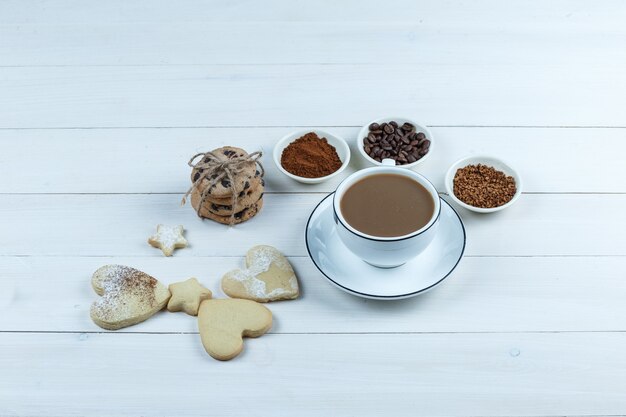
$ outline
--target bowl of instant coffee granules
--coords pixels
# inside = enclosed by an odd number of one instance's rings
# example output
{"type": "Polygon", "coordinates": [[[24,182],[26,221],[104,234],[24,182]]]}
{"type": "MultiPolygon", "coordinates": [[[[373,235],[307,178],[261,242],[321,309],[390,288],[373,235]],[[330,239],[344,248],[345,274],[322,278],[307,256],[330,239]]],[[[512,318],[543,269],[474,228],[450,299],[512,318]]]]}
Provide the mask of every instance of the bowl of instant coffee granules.
{"type": "Polygon", "coordinates": [[[337,175],[346,168],[350,160],[350,150],[345,140],[336,135],[319,130],[306,130],[292,133],[282,138],[275,146],[273,152],[273,159],[279,170],[289,177],[297,181],[310,184],[323,182],[337,175]]]}
{"type": "Polygon", "coordinates": [[[364,159],[369,163],[375,165],[382,165],[382,159],[393,159],[396,166],[404,168],[412,168],[427,159],[433,149],[433,139],[432,134],[426,127],[406,118],[398,117],[388,117],[375,120],[363,126],[358,135],[356,145],[364,159]]]}
{"type": "Polygon", "coordinates": [[[453,164],[448,171],[445,178],[445,186],[448,194],[459,205],[469,210],[480,213],[489,213],[501,210],[510,206],[520,197],[522,189],[522,180],[518,173],[509,165],[497,158],[486,156],[472,156],[460,160],[453,164]]]}

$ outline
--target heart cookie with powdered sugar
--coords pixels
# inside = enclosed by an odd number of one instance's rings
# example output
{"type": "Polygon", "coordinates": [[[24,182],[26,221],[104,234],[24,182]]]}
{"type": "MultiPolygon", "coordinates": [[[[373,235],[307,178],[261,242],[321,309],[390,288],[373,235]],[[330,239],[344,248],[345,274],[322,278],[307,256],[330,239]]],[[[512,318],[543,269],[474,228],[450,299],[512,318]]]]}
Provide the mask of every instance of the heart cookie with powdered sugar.
{"type": "Polygon", "coordinates": [[[299,287],[297,278],[293,269],[286,257],[275,248],[265,245],[260,245],[252,248],[246,253],[246,269],[236,269],[228,272],[223,276],[221,285],[224,292],[230,297],[247,299],[262,302],[295,299],[299,294],[299,287]]]}
{"type": "Polygon", "coordinates": [[[105,265],[94,272],[92,279],[92,286],[96,293],[101,297],[92,304],[90,314],[93,321],[100,327],[110,330],[116,330],[139,323],[147,319],[165,307],[171,295],[167,287],[151,276],[139,270],[124,265],[105,265]]]}

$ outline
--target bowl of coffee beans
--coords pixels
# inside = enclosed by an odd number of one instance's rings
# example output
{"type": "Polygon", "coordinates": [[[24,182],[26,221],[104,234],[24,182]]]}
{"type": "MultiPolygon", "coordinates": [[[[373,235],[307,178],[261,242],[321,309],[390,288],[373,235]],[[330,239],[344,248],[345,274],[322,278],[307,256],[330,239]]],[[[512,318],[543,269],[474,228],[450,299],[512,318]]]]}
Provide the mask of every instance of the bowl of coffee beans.
{"type": "Polygon", "coordinates": [[[520,197],[522,190],[522,179],[516,170],[502,160],[488,156],[472,156],[457,161],[449,169],[445,177],[445,187],[449,196],[459,205],[469,210],[480,213],[489,213],[502,210],[512,205],[520,197]]]}
{"type": "Polygon", "coordinates": [[[374,165],[382,165],[382,159],[394,159],[397,167],[412,168],[425,160],[432,153],[433,145],[432,134],[426,127],[406,118],[396,117],[389,117],[375,120],[363,126],[357,138],[357,147],[365,160],[374,165]]]}

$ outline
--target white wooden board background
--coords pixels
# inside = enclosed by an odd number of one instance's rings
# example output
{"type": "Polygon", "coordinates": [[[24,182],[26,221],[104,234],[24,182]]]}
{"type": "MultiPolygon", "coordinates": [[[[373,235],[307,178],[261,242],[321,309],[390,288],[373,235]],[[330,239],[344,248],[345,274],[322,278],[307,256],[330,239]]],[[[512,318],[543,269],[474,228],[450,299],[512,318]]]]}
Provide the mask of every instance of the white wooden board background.
{"type": "MultiPolygon", "coordinates": [[[[96,0],[0,0],[0,343],[0,416],[218,416],[319,415],[504,416],[625,415],[626,405],[626,2],[618,1],[329,1],[304,2],[96,0]],[[353,141],[362,123],[388,114],[413,116],[431,127],[438,143],[435,155],[419,169],[443,191],[443,174],[453,161],[468,154],[489,153],[509,160],[525,178],[525,194],[514,207],[492,216],[479,216],[460,209],[469,236],[466,257],[444,286],[419,298],[397,302],[362,301],[327,285],[306,255],[302,232],[310,211],[339,181],[305,187],[281,177],[269,158],[274,141],[297,128],[322,127],[353,141]],[[89,320],[91,272],[105,263],[124,263],[144,270],[169,283],[195,275],[220,297],[219,278],[224,271],[240,266],[246,249],[257,243],[273,244],[289,256],[302,281],[302,296],[298,301],[270,304],[276,322],[269,335],[248,342],[243,355],[228,363],[215,362],[203,352],[193,317],[162,312],[147,322],[116,332],[103,332],[89,320]],[[198,219],[190,208],[177,205],[188,184],[188,156],[226,144],[266,151],[267,195],[262,215],[232,230],[198,219]],[[184,223],[192,246],[167,259],[145,243],[157,223],[184,223]]],[[[356,154],[349,173],[361,167],[356,154]]]]}

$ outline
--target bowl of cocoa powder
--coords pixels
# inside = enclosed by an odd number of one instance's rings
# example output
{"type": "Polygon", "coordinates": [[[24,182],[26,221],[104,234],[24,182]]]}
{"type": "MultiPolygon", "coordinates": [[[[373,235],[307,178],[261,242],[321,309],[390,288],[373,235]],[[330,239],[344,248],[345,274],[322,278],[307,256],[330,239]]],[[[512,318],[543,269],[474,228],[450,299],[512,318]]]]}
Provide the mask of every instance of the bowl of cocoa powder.
{"type": "Polygon", "coordinates": [[[490,213],[502,210],[512,205],[520,196],[522,192],[522,180],[518,172],[505,162],[497,158],[489,156],[472,156],[457,161],[449,169],[445,178],[445,187],[449,196],[459,205],[469,210],[480,213],[490,213]]]}
{"type": "Polygon", "coordinates": [[[305,130],[291,133],[282,138],[275,146],[273,152],[274,161],[279,170],[287,176],[299,182],[309,184],[320,183],[336,176],[346,168],[350,160],[350,150],[345,140],[338,136],[321,130],[305,130]]]}

